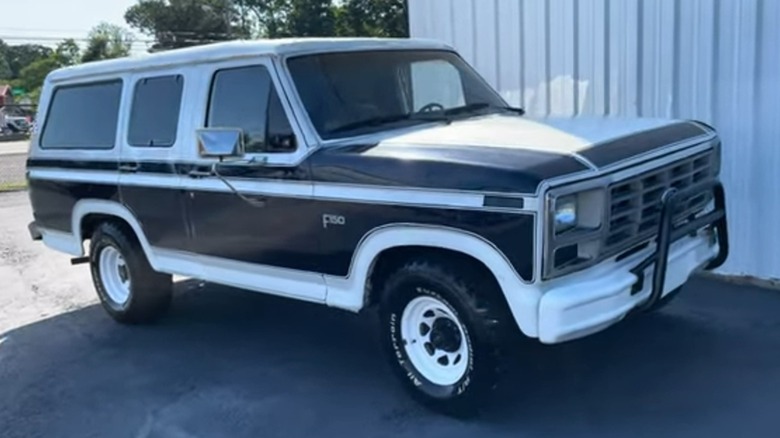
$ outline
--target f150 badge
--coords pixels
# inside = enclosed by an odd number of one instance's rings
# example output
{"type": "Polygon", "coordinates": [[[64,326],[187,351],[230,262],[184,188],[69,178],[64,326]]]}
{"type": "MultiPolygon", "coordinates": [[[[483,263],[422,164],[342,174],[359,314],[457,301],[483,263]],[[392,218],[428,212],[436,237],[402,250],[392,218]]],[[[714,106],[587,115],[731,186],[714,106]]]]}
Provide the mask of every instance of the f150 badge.
{"type": "Polygon", "coordinates": [[[332,225],[345,225],[345,217],[340,215],[328,214],[323,214],[322,219],[323,217],[323,228],[327,229],[329,224],[332,225]]]}

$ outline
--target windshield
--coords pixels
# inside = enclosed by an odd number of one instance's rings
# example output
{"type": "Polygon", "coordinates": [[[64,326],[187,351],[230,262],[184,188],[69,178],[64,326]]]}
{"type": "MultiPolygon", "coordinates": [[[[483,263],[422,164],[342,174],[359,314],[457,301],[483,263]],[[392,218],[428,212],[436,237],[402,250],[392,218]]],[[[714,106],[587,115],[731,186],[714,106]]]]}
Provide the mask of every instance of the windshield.
{"type": "Polygon", "coordinates": [[[320,54],[295,57],[288,60],[288,67],[304,107],[320,136],[325,139],[369,133],[397,126],[471,116],[505,108],[506,104],[497,93],[456,54],[446,51],[403,50],[399,51],[368,51],[320,54]]]}

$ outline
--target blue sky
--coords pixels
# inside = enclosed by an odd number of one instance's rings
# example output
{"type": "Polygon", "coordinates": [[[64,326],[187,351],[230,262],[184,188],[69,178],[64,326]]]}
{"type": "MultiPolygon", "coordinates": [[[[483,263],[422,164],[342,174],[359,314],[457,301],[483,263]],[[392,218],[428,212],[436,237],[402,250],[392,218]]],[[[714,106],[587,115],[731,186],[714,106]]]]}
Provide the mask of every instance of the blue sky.
{"type": "MultiPolygon", "coordinates": [[[[93,26],[103,21],[127,27],[123,17],[127,8],[138,0],[1,0],[3,18],[0,22],[0,38],[9,44],[32,43],[54,46],[59,39],[68,38],[83,40],[93,26]]],[[[133,47],[135,53],[145,52],[145,41],[148,37],[133,31],[138,41],[133,47]]]]}

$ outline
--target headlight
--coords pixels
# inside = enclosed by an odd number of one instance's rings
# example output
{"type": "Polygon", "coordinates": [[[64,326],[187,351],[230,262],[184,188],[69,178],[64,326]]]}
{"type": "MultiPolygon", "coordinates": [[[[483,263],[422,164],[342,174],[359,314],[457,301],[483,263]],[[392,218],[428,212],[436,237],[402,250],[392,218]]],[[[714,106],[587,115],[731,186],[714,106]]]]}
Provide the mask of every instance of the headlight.
{"type": "Polygon", "coordinates": [[[607,188],[601,184],[596,186],[586,187],[574,193],[567,189],[552,192],[548,194],[547,204],[548,212],[548,232],[545,244],[546,250],[544,274],[546,278],[568,272],[597,259],[601,248],[602,236],[604,230],[603,223],[607,208],[606,202],[607,196],[607,188]]]}
{"type": "Polygon", "coordinates": [[[577,223],[577,197],[574,195],[569,195],[555,200],[555,204],[553,216],[554,228],[555,234],[560,234],[576,227],[577,223]]]}
{"type": "Polygon", "coordinates": [[[554,235],[559,235],[575,228],[582,231],[591,231],[600,228],[605,207],[606,194],[604,188],[598,188],[571,194],[562,195],[557,197],[553,196],[550,204],[552,224],[554,235]]]}

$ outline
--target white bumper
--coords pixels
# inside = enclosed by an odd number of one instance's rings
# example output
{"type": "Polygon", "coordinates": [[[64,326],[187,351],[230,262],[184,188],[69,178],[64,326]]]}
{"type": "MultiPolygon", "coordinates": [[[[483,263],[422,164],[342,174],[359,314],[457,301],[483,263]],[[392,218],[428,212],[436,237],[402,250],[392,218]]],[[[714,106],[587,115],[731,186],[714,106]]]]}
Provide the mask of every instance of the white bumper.
{"type": "MultiPolygon", "coordinates": [[[[647,268],[643,289],[638,293],[631,295],[631,288],[638,278],[629,271],[656,248],[652,245],[646,249],[618,262],[613,259],[586,270],[538,285],[535,303],[537,326],[537,336],[542,343],[552,344],[586,336],[602,330],[620,321],[633,309],[643,302],[651,293],[653,267],[647,268]]],[[[708,232],[701,231],[697,237],[684,237],[670,246],[663,296],[683,285],[691,275],[717,256],[718,245],[708,232]]],[[[516,318],[529,313],[528,300],[516,301],[509,299],[509,304],[516,318]]]]}

